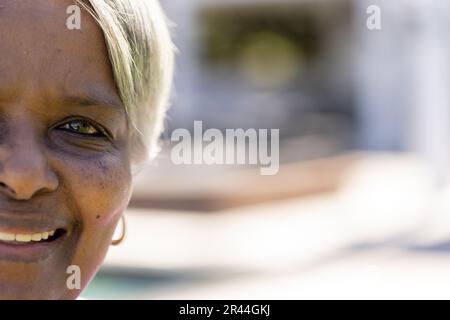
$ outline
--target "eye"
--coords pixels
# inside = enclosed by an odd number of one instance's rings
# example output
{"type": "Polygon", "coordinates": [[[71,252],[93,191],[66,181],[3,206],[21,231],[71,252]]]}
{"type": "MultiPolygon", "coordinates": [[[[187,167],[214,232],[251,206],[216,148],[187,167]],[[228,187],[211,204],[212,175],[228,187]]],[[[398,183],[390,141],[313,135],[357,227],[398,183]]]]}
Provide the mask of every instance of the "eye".
{"type": "Polygon", "coordinates": [[[88,121],[86,120],[80,119],[76,119],[67,122],[62,125],[58,127],[58,129],[75,133],[82,135],[101,137],[105,137],[105,134],[95,126],[88,121]]]}

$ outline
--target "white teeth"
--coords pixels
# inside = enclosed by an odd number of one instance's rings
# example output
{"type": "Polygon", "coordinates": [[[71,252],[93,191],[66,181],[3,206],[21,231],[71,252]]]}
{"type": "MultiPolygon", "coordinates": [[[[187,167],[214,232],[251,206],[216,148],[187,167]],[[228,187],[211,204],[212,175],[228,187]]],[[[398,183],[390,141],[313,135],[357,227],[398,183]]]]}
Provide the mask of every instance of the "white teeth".
{"type": "Polygon", "coordinates": [[[38,242],[44,240],[48,240],[49,236],[53,236],[55,234],[55,230],[54,230],[46,232],[33,234],[17,234],[2,232],[0,232],[0,241],[14,241],[22,243],[32,242],[38,242]]]}
{"type": "Polygon", "coordinates": [[[30,242],[32,238],[32,235],[28,234],[29,235],[25,234],[16,234],[15,239],[18,242],[30,242]]]}
{"type": "Polygon", "coordinates": [[[42,237],[42,235],[40,234],[33,234],[31,238],[32,241],[41,241],[42,237]]]}
{"type": "Polygon", "coordinates": [[[5,233],[0,232],[0,240],[5,241],[14,241],[15,239],[15,234],[5,233]]]}

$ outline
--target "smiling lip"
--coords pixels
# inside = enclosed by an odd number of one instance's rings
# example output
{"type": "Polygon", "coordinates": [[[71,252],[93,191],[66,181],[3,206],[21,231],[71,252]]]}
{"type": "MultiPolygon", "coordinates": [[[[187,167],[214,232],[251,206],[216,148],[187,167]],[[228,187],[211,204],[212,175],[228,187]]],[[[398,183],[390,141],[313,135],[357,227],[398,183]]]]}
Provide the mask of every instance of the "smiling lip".
{"type": "MultiPolygon", "coordinates": [[[[45,210],[43,205],[34,205],[23,203],[19,204],[0,203],[0,265],[2,261],[8,261],[29,263],[44,259],[56,251],[67,238],[71,232],[69,227],[73,224],[69,214],[65,214],[67,211],[54,205],[51,210],[45,210]],[[39,211],[31,210],[37,207],[41,207],[39,211]]],[[[44,206],[49,208],[51,206],[44,206]]]]}
{"type": "Polygon", "coordinates": [[[67,227],[57,227],[68,225],[61,221],[60,217],[53,218],[49,215],[20,213],[8,214],[0,211],[0,262],[7,261],[29,263],[45,259],[54,252],[64,241],[67,237],[68,231],[67,227]]]}
{"type": "MultiPolygon", "coordinates": [[[[38,235],[45,235],[46,232],[40,234],[38,233],[19,233],[15,235],[15,240],[0,240],[0,261],[7,260],[18,262],[31,262],[44,259],[57,249],[66,237],[66,231],[62,229],[56,229],[52,236],[49,235],[47,239],[37,240],[38,235]],[[34,240],[27,241],[34,235],[34,240]]],[[[3,231],[0,231],[0,235],[7,239],[7,235],[13,235],[15,234],[9,234],[3,231]]]]}

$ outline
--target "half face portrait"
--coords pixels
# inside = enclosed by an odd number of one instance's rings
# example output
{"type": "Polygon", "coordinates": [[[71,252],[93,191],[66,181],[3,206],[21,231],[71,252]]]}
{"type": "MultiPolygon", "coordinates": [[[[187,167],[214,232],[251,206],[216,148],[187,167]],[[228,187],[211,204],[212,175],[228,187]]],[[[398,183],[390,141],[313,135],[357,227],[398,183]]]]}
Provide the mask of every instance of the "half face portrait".
{"type": "Polygon", "coordinates": [[[173,47],[163,11],[156,0],[0,0],[0,299],[77,299],[99,269],[109,248],[115,241],[115,230],[119,229],[132,192],[133,168],[152,158],[155,154],[169,95],[173,70],[173,47]],[[80,288],[68,287],[68,270],[79,270],[81,277],[80,288]]]}

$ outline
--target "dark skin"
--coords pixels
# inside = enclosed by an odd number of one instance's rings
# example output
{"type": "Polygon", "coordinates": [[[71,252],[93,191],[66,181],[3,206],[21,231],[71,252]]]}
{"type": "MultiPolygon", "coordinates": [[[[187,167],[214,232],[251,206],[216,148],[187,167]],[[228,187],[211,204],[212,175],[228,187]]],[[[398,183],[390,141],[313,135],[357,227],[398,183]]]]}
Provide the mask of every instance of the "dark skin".
{"type": "Polygon", "coordinates": [[[0,227],[0,231],[30,230],[38,231],[59,229],[58,245],[49,245],[44,254],[28,256],[3,255],[0,245],[0,299],[75,299],[82,290],[71,290],[67,286],[67,267],[75,265],[80,267],[82,289],[87,285],[99,268],[111,243],[114,231],[130,199],[132,178],[126,113],[115,84],[102,31],[86,11],[82,13],[82,30],[68,30],[65,25],[67,17],[66,8],[74,2],[67,0],[0,0],[0,227]]]}

